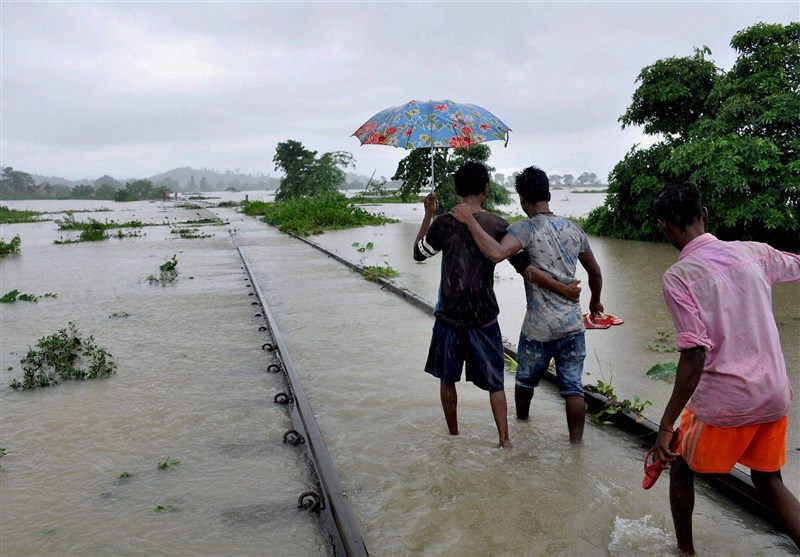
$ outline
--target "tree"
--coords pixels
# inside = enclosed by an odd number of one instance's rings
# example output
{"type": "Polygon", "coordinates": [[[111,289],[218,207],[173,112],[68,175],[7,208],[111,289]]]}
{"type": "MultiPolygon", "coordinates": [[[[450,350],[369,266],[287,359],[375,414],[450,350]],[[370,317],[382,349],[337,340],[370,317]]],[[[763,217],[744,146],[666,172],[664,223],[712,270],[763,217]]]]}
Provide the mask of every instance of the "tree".
{"type": "MultiPolygon", "coordinates": [[[[400,161],[392,180],[398,180],[402,182],[398,192],[403,202],[409,202],[418,197],[423,187],[429,187],[431,179],[431,148],[418,148],[410,151],[408,155],[400,161]]],[[[447,177],[447,158],[448,148],[436,148],[433,152],[434,159],[433,168],[434,182],[433,189],[437,190],[447,177]]]]}
{"type": "Polygon", "coordinates": [[[568,187],[571,187],[574,183],[575,179],[573,175],[568,173],[562,176],[563,184],[568,187]]]}
{"type": "Polygon", "coordinates": [[[706,230],[721,238],[765,241],[778,248],[800,251],[800,218],[798,214],[800,194],[800,22],[786,25],[760,23],[736,33],[730,44],[739,54],[732,69],[725,74],[704,59],[707,48],[688,58],[672,58],[644,69],[632,105],[621,118],[623,125],[644,124],[646,133],[661,134],[662,139],[647,149],[634,148],[616,165],[609,178],[609,192],[605,204],[591,213],[587,223],[587,232],[623,238],[662,240],[651,213],[652,201],[668,179],[688,179],[700,187],[711,217],[706,230]]]}
{"type": "Polygon", "coordinates": [[[551,186],[561,186],[562,184],[562,176],[557,174],[550,174],[549,176],[548,174],[549,184],[551,186]]]}
{"type": "Polygon", "coordinates": [[[137,180],[132,182],[126,183],[125,188],[114,193],[114,201],[130,201],[150,199],[157,199],[161,197],[162,189],[156,186],[149,180],[137,180]]]}
{"type": "Polygon", "coordinates": [[[623,124],[623,128],[633,125],[643,125],[645,133],[650,135],[663,134],[669,138],[686,136],[690,128],[699,118],[713,110],[713,106],[709,102],[709,96],[719,78],[719,70],[713,62],[705,60],[705,54],[712,54],[708,47],[695,50],[694,56],[690,57],[664,59],[642,69],[636,81],[639,85],[633,95],[631,104],[627,110],[619,119],[623,124]]]}
{"type": "Polygon", "coordinates": [[[5,199],[29,199],[37,197],[37,186],[34,180],[30,174],[15,170],[11,167],[4,167],[2,171],[2,178],[0,178],[0,198],[5,199]]]}
{"type": "Polygon", "coordinates": [[[317,158],[317,152],[305,149],[300,141],[289,140],[285,142],[278,143],[273,160],[276,170],[282,170],[285,176],[281,180],[275,196],[277,201],[300,197],[312,197],[327,192],[337,192],[339,186],[345,181],[345,169],[353,165],[353,159],[352,154],[342,151],[337,151],[323,154],[317,158]]]}
{"type": "Polygon", "coordinates": [[[583,172],[576,180],[579,185],[592,185],[597,183],[597,175],[594,173],[583,172]]]}
{"type": "MultiPolygon", "coordinates": [[[[453,177],[456,170],[466,161],[475,161],[484,163],[490,175],[495,169],[487,164],[492,150],[485,144],[481,143],[462,148],[450,150],[446,148],[436,148],[434,157],[436,193],[439,203],[437,213],[445,212],[459,202],[454,186],[453,177]]],[[[410,201],[420,194],[422,184],[430,184],[430,148],[419,148],[411,151],[399,164],[393,180],[402,180],[400,195],[403,200],[410,201]]],[[[510,198],[506,189],[490,179],[486,208],[491,211],[498,205],[507,204],[510,198]]]]}

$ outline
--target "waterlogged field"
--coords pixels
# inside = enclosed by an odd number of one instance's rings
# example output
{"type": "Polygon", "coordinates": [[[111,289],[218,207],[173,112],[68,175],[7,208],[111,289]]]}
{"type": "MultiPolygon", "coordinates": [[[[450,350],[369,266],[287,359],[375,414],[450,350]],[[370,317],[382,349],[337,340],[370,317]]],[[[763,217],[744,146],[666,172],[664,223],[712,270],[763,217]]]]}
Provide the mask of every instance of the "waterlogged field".
{"type": "MultiPolygon", "coordinates": [[[[303,459],[281,439],[290,424],[285,408],[273,403],[274,394],[285,387],[279,377],[265,372],[271,360],[260,348],[267,334],[259,331],[234,242],[245,251],[274,311],[371,555],[676,555],[667,500],[667,477],[649,491],[641,490],[643,447],[634,439],[609,427],[588,425],[582,447],[569,446],[562,402],[550,385],[537,390],[530,423],[510,420],[512,451],[495,450],[496,436],[486,395],[466,383],[459,386],[460,437],[447,436],[435,381],[422,371],[433,318],[319,252],[234,209],[200,207],[244,198],[270,200],[269,195],[252,193],[205,195],[193,209],[170,202],[131,204],[72,202],[70,209],[111,209],[74,217],[151,223],[142,236],[60,245],[53,241],[78,231],[59,231],[53,221],[2,226],[2,237],[21,236],[21,252],[0,260],[3,289],[56,297],[0,305],[0,446],[7,452],[0,460],[0,554],[319,555],[327,551],[316,517],[296,510],[296,498],[311,483],[303,459]],[[13,391],[7,384],[22,373],[18,362],[36,341],[71,322],[114,355],[118,368],[112,377],[63,383],[33,391],[13,391]],[[171,231],[187,221],[218,217],[225,226],[200,225],[201,237],[185,237],[171,231]],[[176,280],[160,281],[162,266],[175,260],[176,280]]],[[[643,377],[648,365],[676,358],[666,348],[671,327],[660,297],[660,274],[678,253],[667,246],[591,239],[606,277],[604,304],[627,323],[607,331],[590,331],[586,383],[608,379],[621,396],[641,395],[655,403],[645,413],[657,416],[672,385],[643,377]]],[[[435,300],[439,261],[416,264],[410,258],[422,205],[380,205],[369,208],[402,220],[397,224],[330,232],[312,238],[354,262],[396,269],[396,281],[429,300],[435,300]]],[[[794,552],[788,539],[699,483],[695,523],[698,550],[705,555],[780,555],[794,552]]],[[[513,344],[524,310],[522,284],[505,265],[497,268],[502,330],[513,344]]],[[[776,312],[790,368],[796,373],[798,328],[796,290],[776,291],[776,312]]],[[[59,212],[59,202],[18,202],[17,207],[59,212]]],[[[788,455],[787,484],[798,478],[796,450],[788,455]]],[[[555,211],[582,217],[577,201],[563,209],[553,195],[555,211]]],[[[513,375],[507,375],[506,389],[513,402],[513,375]]]]}

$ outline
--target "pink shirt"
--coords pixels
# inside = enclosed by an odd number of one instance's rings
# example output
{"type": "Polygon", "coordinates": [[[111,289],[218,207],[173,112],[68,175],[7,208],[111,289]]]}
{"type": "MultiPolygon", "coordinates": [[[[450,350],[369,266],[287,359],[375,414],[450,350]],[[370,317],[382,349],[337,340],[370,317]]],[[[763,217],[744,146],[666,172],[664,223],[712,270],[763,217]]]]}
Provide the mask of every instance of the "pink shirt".
{"type": "Polygon", "coordinates": [[[724,242],[707,233],[694,239],[683,248],[676,263],[665,272],[663,280],[664,298],[676,328],[678,351],[700,346],[706,349],[704,371],[687,407],[704,422],[714,426],[733,427],[775,421],[787,415],[793,392],[788,378],[772,309],[771,286],[777,283],[800,283],[800,256],[776,250],[767,244],[752,242],[724,242]]]}

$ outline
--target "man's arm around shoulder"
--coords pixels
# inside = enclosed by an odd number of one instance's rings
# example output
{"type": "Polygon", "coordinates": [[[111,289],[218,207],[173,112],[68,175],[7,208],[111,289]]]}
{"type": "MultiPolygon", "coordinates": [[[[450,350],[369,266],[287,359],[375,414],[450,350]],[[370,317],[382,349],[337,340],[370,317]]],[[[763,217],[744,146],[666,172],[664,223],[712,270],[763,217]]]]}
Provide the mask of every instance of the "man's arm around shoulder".
{"type": "Polygon", "coordinates": [[[500,262],[515,254],[522,248],[522,244],[512,234],[506,234],[499,243],[487,232],[482,228],[473,215],[473,209],[469,205],[462,203],[451,209],[450,214],[458,221],[467,226],[476,244],[481,252],[489,259],[495,263],[500,262]]]}

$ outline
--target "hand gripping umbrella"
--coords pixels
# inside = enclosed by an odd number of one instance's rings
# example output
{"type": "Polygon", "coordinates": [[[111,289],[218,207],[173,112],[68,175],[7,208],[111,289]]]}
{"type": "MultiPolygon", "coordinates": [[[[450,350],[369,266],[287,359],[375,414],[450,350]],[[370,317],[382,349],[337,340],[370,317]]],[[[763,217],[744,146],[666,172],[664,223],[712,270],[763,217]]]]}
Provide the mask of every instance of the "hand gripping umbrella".
{"type": "Polygon", "coordinates": [[[449,100],[421,102],[412,100],[404,105],[388,108],[376,114],[365,123],[353,134],[363,144],[388,145],[404,149],[431,148],[431,189],[434,185],[434,165],[433,148],[464,148],[474,144],[495,140],[503,140],[507,146],[510,128],[498,118],[487,110],[477,105],[458,103],[449,100]]]}

